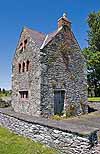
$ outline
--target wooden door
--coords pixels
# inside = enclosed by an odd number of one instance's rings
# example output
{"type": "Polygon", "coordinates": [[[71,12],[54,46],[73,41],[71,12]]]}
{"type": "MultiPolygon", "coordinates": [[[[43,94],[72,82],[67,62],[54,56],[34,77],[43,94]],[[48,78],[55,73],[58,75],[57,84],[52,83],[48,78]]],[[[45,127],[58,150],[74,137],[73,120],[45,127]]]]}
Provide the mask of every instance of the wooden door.
{"type": "Polygon", "coordinates": [[[54,93],[54,114],[59,114],[57,115],[61,114],[64,108],[64,101],[65,91],[63,90],[64,91],[60,90],[55,90],[54,93]]]}

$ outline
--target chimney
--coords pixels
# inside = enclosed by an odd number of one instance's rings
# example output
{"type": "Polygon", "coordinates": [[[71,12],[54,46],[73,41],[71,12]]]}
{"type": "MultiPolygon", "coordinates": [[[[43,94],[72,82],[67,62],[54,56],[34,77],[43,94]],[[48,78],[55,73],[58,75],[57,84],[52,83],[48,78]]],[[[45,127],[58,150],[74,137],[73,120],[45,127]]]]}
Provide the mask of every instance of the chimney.
{"type": "Polygon", "coordinates": [[[66,13],[63,13],[63,16],[59,19],[58,20],[58,30],[60,27],[67,26],[70,30],[71,28],[71,22],[68,20],[67,15],[66,13]]]}

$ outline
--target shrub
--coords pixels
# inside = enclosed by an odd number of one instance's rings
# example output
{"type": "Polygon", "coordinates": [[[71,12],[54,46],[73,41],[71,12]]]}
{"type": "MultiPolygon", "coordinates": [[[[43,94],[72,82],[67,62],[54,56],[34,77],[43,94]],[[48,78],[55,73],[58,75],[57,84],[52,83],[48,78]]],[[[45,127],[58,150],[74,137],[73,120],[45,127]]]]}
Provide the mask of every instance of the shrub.
{"type": "Polygon", "coordinates": [[[76,114],[76,108],[74,104],[70,104],[67,108],[66,113],[66,118],[69,117],[77,115],[76,114]]]}
{"type": "Polygon", "coordinates": [[[59,115],[53,115],[51,118],[51,119],[56,120],[61,120],[63,118],[59,115]]]}

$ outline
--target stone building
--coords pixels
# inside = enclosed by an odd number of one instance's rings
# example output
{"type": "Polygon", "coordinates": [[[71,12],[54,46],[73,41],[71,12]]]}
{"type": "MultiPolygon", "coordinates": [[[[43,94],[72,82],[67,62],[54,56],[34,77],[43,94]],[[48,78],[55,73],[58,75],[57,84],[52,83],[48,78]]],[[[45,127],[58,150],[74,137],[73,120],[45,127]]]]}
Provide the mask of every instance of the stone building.
{"type": "Polygon", "coordinates": [[[69,109],[73,111],[75,115],[87,112],[87,94],[86,73],[86,69],[85,60],[82,54],[78,43],[71,29],[71,22],[67,19],[66,14],[62,14],[64,15],[58,20],[58,27],[56,31],[47,35],[37,31],[27,28],[23,28],[20,37],[16,50],[13,61],[12,68],[12,106],[15,111],[26,114],[36,116],[42,116],[46,117],[51,115],[64,113],[69,112],[69,109]]]}

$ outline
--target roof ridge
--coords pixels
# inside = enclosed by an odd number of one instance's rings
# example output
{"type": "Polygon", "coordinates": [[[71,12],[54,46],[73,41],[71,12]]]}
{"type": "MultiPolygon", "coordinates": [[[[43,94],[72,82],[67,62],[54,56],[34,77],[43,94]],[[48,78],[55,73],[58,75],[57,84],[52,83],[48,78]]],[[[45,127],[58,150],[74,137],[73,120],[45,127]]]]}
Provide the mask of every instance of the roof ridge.
{"type": "Polygon", "coordinates": [[[42,49],[54,38],[63,27],[61,27],[55,31],[51,33],[47,34],[40,48],[41,49],[42,49]]]}
{"type": "Polygon", "coordinates": [[[44,49],[43,48],[48,37],[48,33],[45,38],[41,47],[40,48],[40,49],[44,49]]]}

